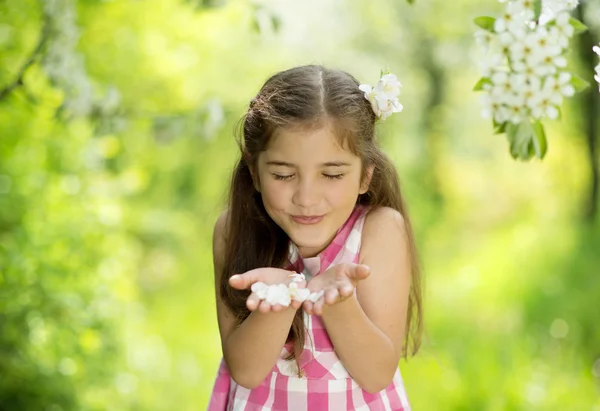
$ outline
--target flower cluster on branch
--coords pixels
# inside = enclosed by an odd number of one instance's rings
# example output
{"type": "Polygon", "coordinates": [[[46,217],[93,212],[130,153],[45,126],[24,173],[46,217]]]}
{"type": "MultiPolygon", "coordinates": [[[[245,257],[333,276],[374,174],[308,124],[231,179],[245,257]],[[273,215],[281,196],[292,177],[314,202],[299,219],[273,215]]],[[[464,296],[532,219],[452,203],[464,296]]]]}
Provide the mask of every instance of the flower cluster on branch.
{"type": "Polygon", "coordinates": [[[587,29],[583,23],[571,17],[570,11],[579,5],[577,0],[504,0],[504,12],[499,18],[480,17],[474,20],[481,29],[476,32],[478,43],[483,46],[486,56],[481,67],[482,77],[476,85],[475,90],[484,92],[481,100],[483,105],[482,116],[491,118],[498,133],[506,133],[509,139],[511,155],[515,158],[528,159],[534,156],[542,159],[548,149],[542,119],[559,119],[563,100],[586,88],[589,83],[568,70],[566,56],[572,36],[587,29]]]}

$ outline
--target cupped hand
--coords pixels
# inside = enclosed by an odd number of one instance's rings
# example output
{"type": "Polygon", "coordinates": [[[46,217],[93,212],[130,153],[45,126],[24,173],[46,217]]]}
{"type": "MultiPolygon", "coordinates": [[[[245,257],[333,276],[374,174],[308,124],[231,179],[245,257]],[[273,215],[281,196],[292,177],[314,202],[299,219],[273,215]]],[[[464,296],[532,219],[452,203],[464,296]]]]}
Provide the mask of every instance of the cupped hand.
{"type": "MultiPolygon", "coordinates": [[[[267,285],[277,285],[282,284],[288,288],[293,279],[293,275],[297,272],[277,268],[265,267],[251,270],[244,273],[234,275],[229,279],[229,283],[232,287],[240,290],[247,289],[251,289],[252,285],[258,283],[263,283],[267,285]]],[[[246,302],[247,308],[251,311],[258,311],[262,313],[275,312],[280,312],[290,307],[296,310],[302,306],[302,302],[292,299],[289,307],[279,304],[270,304],[265,300],[261,300],[256,292],[252,292],[246,302]]],[[[306,287],[306,282],[304,281],[297,283],[299,289],[306,287]]]]}
{"type": "Polygon", "coordinates": [[[322,315],[323,311],[325,305],[335,305],[345,300],[354,294],[357,284],[368,277],[370,273],[369,267],[365,265],[343,263],[333,266],[326,271],[314,277],[308,282],[307,287],[313,293],[323,291],[323,295],[315,302],[307,300],[303,303],[303,307],[308,314],[322,315]]]}

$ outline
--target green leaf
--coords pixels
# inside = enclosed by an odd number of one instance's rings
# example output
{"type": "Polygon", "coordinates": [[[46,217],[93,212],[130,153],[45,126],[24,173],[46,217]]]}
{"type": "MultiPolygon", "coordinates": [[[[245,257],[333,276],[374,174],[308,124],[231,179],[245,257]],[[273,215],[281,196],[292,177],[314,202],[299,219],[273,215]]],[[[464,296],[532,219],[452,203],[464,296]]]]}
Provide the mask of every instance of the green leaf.
{"type": "Polygon", "coordinates": [[[534,154],[534,150],[532,146],[532,140],[534,132],[530,121],[526,121],[516,125],[511,122],[508,123],[506,127],[506,134],[510,144],[510,154],[514,159],[529,160],[534,154]]]}
{"type": "Polygon", "coordinates": [[[532,141],[532,144],[536,157],[543,159],[547,151],[547,141],[545,132],[543,124],[538,120],[532,124],[532,128],[534,133],[532,141]]]}
{"type": "Polygon", "coordinates": [[[580,34],[588,30],[588,28],[585,24],[578,20],[572,17],[569,20],[569,22],[574,29],[574,34],[580,34]]]}
{"type": "Polygon", "coordinates": [[[586,89],[590,86],[590,83],[581,77],[575,74],[573,74],[571,79],[571,83],[575,89],[576,92],[580,92],[586,89]]]}
{"type": "Polygon", "coordinates": [[[487,84],[493,85],[491,84],[493,84],[490,78],[484,77],[480,79],[475,86],[474,85],[473,91],[480,91],[484,89],[484,85],[487,84]]]}
{"type": "Polygon", "coordinates": [[[474,19],[474,23],[481,28],[488,31],[495,33],[494,26],[496,19],[492,17],[486,16],[482,16],[474,19]]]}
{"type": "Polygon", "coordinates": [[[510,122],[505,122],[501,124],[499,124],[495,123],[495,128],[496,128],[494,132],[496,134],[501,134],[506,132],[507,124],[510,122]]]}
{"type": "Polygon", "coordinates": [[[533,8],[534,10],[534,20],[537,21],[539,20],[541,14],[542,8],[542,4],[541,0],[534,0],[533,8]]]}

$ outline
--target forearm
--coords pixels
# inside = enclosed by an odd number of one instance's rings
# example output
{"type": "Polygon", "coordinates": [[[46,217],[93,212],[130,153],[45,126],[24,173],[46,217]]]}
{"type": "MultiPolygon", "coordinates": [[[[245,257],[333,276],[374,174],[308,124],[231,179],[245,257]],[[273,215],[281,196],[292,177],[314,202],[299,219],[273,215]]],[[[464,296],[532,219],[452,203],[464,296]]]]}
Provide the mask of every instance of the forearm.
{"type": "Polygon", "coordinates": [[[366,315],[354,295],[343,302],[324,308],[322,319],[338,356],[354,380],[366,391],[375,392],[382,390],[391,382],[398,365],[399,358],[391,340],[366,315]]]}
{"type": "Polygon", "coordinates": [[[224,357],[233,379],[239,384],[247,388],[253,388],[261,383],[273,368],[287,339],[296,310],[290,307],[280,312],[261,313],[254,310],[247,319],[229,335],[223,346],[224,357]]]}

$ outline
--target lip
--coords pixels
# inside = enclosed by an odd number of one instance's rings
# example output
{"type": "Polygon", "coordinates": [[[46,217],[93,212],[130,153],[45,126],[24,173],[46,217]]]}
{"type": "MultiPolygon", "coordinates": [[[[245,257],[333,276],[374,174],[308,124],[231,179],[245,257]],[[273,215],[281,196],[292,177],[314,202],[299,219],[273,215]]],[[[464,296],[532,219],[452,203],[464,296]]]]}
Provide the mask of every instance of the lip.
{"type": "Polygon", "coordinates": [[[311,225],[316,224],[323,220],[324,216],[325,215],[315,216],[291,215],[292,219],[297,223],[307,225],[311,225]]]}

